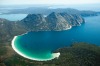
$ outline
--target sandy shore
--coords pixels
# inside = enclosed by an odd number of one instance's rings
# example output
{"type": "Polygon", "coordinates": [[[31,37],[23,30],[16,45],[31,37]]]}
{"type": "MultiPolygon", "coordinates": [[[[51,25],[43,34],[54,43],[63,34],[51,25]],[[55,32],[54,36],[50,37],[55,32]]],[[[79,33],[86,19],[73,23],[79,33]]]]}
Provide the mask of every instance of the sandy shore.
{"type": "Polygon", "coordinates": [[[11,43],[13,49],[20,55],[28,59],[39,61],[46,61],[51,60],[55,58],[58,58],[60,55],[59,51],[58,53],[52,53],[52,58],[46,59],[39,59],[30,57],[26,55],[25,55],[16,49],[15,45],[14,44],[15,39],[16,41],[17,36],[15,36],[12,41],[12,45],[11,43]]]}

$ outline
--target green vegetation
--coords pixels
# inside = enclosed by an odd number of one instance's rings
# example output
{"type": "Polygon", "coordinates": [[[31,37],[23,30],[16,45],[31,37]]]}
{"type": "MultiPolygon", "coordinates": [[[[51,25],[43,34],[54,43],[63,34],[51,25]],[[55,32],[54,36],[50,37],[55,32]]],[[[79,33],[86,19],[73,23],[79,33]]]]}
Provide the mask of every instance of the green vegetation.
{"type": "MultiPolygon", "coordinates": [[[[69,47],[67,47],[61,48],[55,51],[56,52],[60,52],[61,54],[59,58],[56,58],[50,61],[35,61],[24,58],[21,56],[20,56],[14,52],[12,51],[11,53],[11,49],[14,50],[9,46],[11,56],[10,54],[10,58],[9,56],[8,58],[6,54],[10,52],[5,50],[8,50],[8,48],[5,49],[5,47],[0,47],[0,49],[3,49],[1,50],[0,51],[1,52],[3,52],[4,50],[4,57],[5,56],[6,56],[6,58],[7,59],[5,59],[1,62],[0,60],[0,66],[100,66],[100,62],[99,64],[100,58],[100,54],[99,50],[100,52],[100,47],[92,44],[82,43],[75,43],[73,44],[69,47]]],[[[0,53],[0,57],[2,56],[0,53]]]]}
{"type": "Polygon", "coordinates": [[[5,54],[7,50],[6,47],[0,47],[0,55],[4,55],[5,54]]]}

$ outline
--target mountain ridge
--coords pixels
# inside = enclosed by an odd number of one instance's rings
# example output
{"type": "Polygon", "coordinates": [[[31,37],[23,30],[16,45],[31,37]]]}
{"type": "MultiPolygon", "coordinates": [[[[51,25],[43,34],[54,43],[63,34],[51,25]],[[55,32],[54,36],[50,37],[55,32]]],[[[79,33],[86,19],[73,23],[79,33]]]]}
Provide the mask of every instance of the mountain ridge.
{"type": "Polygon", "coordinates": [[[37,13],[41,14],[48,15],[53,12],[61,13],[64,12],[70,14],[77,14],[82,16],[83,17],[93,16],[97,16],[99,13],[99,12],[88,10],[81,10],[70,8],[57,8],[55,9],[47,8],[33,7],[28,7],[30,8],[20,9],[14,9],[8,12],[8,14],[12,13],[17,14],[19,13],[24,14],[39,14],[37,13]]]}
{"type": "Polygon", "coordinates": [[[19,21],[11,21],[4,19],[0,19],[0,27],[1,31],[0,32],[0,37],[3,39],[0,39],[1,42],[6,41],[4,40],[11,41],[13,37],[13,36],[18,35],[31,31],[58,31],[67,30],[71,28],[73,26],[78,26],[85,22],[83,18],[79,15],[73,14],[68,14],[64,13],[62,14],[66,14],[64,16],[61,14],[63,13],[58,13],[53,12],[50,14],[46,17],[45,17],[41,14],[30,14],[23,19],[19,21]],[[3,37],[5,38],[2,38],[3,37]]]}
{"type": "Polygon", "coordinates": [[[45,31],[52,30],[58,31],[61,30],[67,30],[68,27],[68,29],[72,27],[70,26],[77,26],[82,25],[80,24],[85,22],[83,18],[79,15],[74,14],[60,13],[52,12],[52,13],[48,15],[45,17],[43,15],[39,14],[31,14],[27,16],[27,17],[20,21],[22,22],[19,23],[23,23],[24,26],[28,28],[27,29],[34,31],[36,27],[36,31],[44,31],[47,30],[45,31]],[[64,14],[66,15],[61,15],[64,14]]]}

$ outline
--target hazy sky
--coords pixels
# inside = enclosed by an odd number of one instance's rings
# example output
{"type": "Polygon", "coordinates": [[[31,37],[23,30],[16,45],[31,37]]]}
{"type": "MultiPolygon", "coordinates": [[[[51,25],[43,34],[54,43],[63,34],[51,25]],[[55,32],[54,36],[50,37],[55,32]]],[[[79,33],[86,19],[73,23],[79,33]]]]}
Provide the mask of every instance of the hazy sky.
{"type": "Polygon", "coordinates": [[[10,3],[10,5],[17,4],[46,4],[59,5],[67,5],[72,4],[70,5],[77,4],[91,4],[100,3],[100,0],[0,0],[0,4],[3,5],[1,4],[5,5],[9,5],[10,3]]]}

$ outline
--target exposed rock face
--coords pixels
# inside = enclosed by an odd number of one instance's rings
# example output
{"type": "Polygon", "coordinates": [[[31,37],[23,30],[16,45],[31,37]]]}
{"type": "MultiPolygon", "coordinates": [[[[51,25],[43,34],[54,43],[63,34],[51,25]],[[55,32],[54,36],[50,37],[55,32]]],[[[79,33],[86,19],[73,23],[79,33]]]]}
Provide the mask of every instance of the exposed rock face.
{"type": "Polygon", "coordinates": [[[46,17],[46,20],[48,24],[49,28],[49,29],[54,30],[65,30],[71,27],[71,24],[70,26],[67,20],[65,20],[65,18],[58,13],[52,12],[54,13],[52,13],[46,17]]]}
{"type": "Polygon", "coordinates": [[[68,23],[72,26],[77,26],[82,25],[80,24],[85,22],[83,18],[79,15],[75,14],[70,14],[64,13],[60,13],[62,17],[63,16],[66,20],[67,22],[68,20],[68,23]]]}
{"type": "Polygon", "coordinates": [[[27,17],[20,21],[20,22],[26,29],[34,31],[42,31],[40,30],[44,31],[49,30],[54,30],[58,31],[62,30],[66,30],[70,28],[72,27],[70,26],[77,26],[82,25],[80,24],[84,22],[84,20],[81,16],[74,14],[61,13],[57,13],[53,12],[46,17],[42,16],[44,15],[38,14],[31,14],[27,16],[27,17]]]}
{"type": "Polygon", "coordinates": [[[46,23],[45,18],[44,19],[43,15],[39,14],[29,14],[27,17],[22,20],[21,21],[25,27],[29,29],[30,30],[36,30],[39,29],[37,30],[43,29],[46,23]]]}

